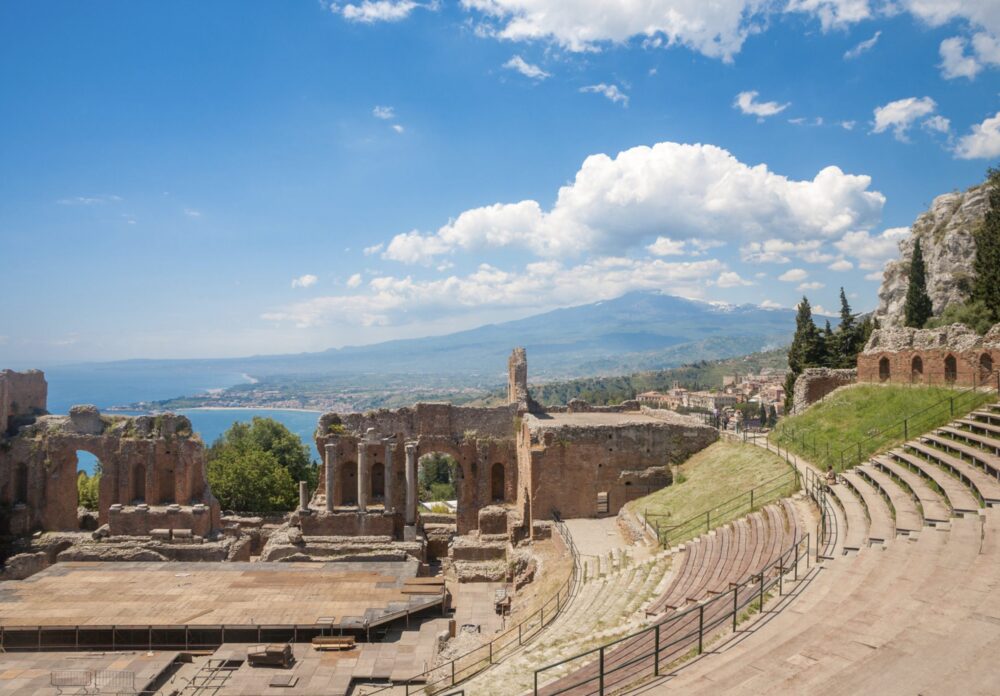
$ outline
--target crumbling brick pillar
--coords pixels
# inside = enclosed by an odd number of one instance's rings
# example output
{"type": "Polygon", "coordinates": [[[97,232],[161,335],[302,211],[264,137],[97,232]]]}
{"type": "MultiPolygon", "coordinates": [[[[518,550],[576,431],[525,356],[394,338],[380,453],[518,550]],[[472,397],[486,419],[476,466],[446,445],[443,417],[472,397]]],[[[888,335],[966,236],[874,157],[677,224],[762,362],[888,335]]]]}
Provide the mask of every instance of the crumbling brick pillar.
{"type": "Polygon", "coordinates": [[[327,512],[332,512],[334,505],[335,482],[338,480],[340,474],[339,469],[339,463],[337,457],[338,440],[335,438],[328,441],[324,448],[325,452],[325,508],[327,512]]]}
{"type": "Polygon", "coordinates": [[[417,493],[417,451],[418,443],[414,441],[405,442],[405,451],[406,461],[405,468],[406,490],[405,519],[405,524],[411,526],[416,523],[417,493]]]}
{"type": "Polygon", "coordinates": [[[367,508],[368,495],[370,487],[369,476],[369,469],[367,459],[367,441],[360,441],[358,445],[357,465],[358,469],[357,476],[357,502],[359,512],[366,512],[367,508]]]}
{"type": "Polygon", "coordinates": [[[392,455],[396,445],[389,436],[383,440],[385,448],[384,481],[384,512],[389,513],[394,512],[393,497],[394,490],[393,483],[393,472],[392,455]]]}

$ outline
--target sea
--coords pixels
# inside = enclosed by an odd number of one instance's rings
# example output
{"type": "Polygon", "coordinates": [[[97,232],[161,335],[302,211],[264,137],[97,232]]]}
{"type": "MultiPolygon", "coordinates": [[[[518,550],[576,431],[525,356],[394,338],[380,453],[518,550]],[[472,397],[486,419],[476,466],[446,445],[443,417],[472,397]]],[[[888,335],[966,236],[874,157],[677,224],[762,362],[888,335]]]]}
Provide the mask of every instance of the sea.
{"type": "MultiPolygon", "coordinates": [[[[133,363],[118,363],[47,367],[45,371],[48,388],[48,411],[56,415],[66,414],[74,404],[93,404],[102,410],[131,404],[206,393],[253,381],[250,375],[193,367],[173,370],[133,363]]],[[[207,445],[212,443],[235,422],[249,422],[255,417],[272,418],[284,424],[306,444],[313,459],[319,459],[312,438],[320,413],[316,411],[262,408],[202,409],[197,408],[176,410],[191,420],[193,428],[207,445]]],[[[87,452],[78,452],[78,469],[92,473],[97,460],[87,452]]],[[[143,411],[114,411],[123,415],[142,415],[143,411]]]]}

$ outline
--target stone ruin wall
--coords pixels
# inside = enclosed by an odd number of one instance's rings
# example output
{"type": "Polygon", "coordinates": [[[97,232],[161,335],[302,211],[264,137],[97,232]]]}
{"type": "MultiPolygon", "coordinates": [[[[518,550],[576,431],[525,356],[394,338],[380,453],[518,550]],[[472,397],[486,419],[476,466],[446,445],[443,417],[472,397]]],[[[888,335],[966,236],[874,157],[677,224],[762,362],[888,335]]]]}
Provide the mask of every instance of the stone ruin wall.
{"type": "MultiPolygon", "coordinates": [[[[516,497],[518,474],[514,433],[517,405],[489,408],[461,407],[443,403],[419,403],[412,407],[391,410],[382,409],[366,413],[343,414],[327,413],[320,418],[315,437],[316,448],[323,460],[327,443],[335,444],[341,475],[340,485],[335,487],[335,506],[357,504],[357,444],[370,427],[381,437],[391,437],[396,446],[393,456],[392,504],[396,511],[403,511],[405,503],[405,441],[417,441],[417,458],[435,452],[449,454],[460,464],[456,476],[458,503],[457,527],[460,535],[478,528],[478,510],[492,503],[492,475],[494,464],[502,465],[504,473],[504,502],[513,503],[516,497]]],[[[385,466],[383,447],[373,447],[368,455],[374,467],[385,466]]],[[[325,490],[325,467],[321,467],[320,479],[317,492],[325,490]]],[[[334,523],[340,529],[347,523],[334,523]]],[[[307,526],[320,523],[312,521],[307,526]]]]}
{"type": "MultiPolygon", "coordinates": [[[[518,498],[518,505],[529,506],[532,520],[550,520],[554,511],[565,517],[598,517],[598,492],[608,493],[608,515],[615,515],[625,503],[672,484],[671,467],[718,440],[718,432],[694,418],[668,412],[661,423],[638,422],[624,425],[566,426],[550,428],[524,422],[518,440],[521,489],[518,498]]],[[[650,409],[645,415],[660,417],[650,409]]]]}
{"type": "Polygon", "coordinates": [[[47,383],[42,372],[35,370],[24,372],[15,372],[11,370],[1,370],[0,375],[0,436],[15,426],[19,420],[27,420],[46,413],[47,399],[47,383]]]}
{"type": "Polygon", "coordinates": [[[102,474],[99,488],[98,523],[113,523],[112,534],[146,534],[157,528],[181,528],[185,511],[199,519],[191,525],[200,531],[219,528],[220,510],[207,485],[203,444],[192,432],[188,418],[167,414],[160,416],[102,416],[94,406],[75,406],[68,416],[42,416],[0,443],[0,501],[10,510],[7,523],[9,533],[24,534],[37,530],[56,531],[78,531],[77,450],[91,453],[101,462],[102,474]],[[122,505],[111,516],[111,507],[122,505]]]}
{"type": "Polygon", "coordinates": [[[948,385],[965,388],[982,385],[985,380],[996,381],[994,370],[1000,366],[1000,325],[994,326],[984,337],[960,323],[934,329],[885,328],[874,331],[863,351],[858,357],[858,382],[868,383],[948,385]]]}
{"type": "Polygon", "coordinates": [[[793,390],[793,396],[792,415],[796,415],[804,411],[813,404],[820,401],[833,391],[841,387],[856,383],[858,378],[858,369],[806,368],[796,380],[793,390]]]}

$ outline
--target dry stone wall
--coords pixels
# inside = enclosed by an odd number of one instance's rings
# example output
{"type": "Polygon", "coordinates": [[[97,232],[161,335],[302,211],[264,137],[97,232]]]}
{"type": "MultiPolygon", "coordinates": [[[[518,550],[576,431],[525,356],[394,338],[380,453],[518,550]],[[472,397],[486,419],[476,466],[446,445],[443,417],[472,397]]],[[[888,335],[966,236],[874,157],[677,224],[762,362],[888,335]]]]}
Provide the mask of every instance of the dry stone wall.
{"type": "Polygon", "coordinates": [[[821,400],[836,389],[856,382],[858,373],[857,369],[806,368],[796,380],[793,391],[793,397],[792,416],[801,413],[813,404],[821,400]]]}

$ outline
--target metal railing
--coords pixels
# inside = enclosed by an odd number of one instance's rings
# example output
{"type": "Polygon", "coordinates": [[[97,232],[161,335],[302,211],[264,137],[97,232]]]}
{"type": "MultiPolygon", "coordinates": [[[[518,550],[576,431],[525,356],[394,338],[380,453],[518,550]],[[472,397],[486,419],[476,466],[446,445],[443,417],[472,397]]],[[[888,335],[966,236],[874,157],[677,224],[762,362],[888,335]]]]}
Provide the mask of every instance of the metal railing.
{"type": "Polygon", "coordinates": [[[990,401],[990,394],[1000,396],[1000,369],[991,373],[975,385],[960,391],[878,429],[866,436],[846,445],[820,439],[814,429],[797,430],[781,424],[772,432],[775,446],[784,445],[786,450],[792,448],[807,457],[815,464],[825,468],[832,465],[839,472],[864,462],[870,456],[878,451],[907,440],[914,436],[945,424],[958,415],[962,415],[990,401]],[[988,384],[989,390],[983,391],[988,384]]]}
{"type": "Polygon", "coordinates": [[[791,495],[799,488],[799,474],[793,466],[787,472],[759,484],[750,489],[676,524],[663,524],[662,520],[670,518],[666,515],[644,512],[643,516],[648,524],[652,524],[655,533],[663,549],[708,532],[713,528],[713,522],[718,526],[749,513],[770,502],[791,495]]]}
{"type": "Polygon", "coordinates": [[[407,696],[414,694],[433,694],[452,687],[478,674],[511,655],[532,640],[556,619],[566,604],[577,593],[580,562],[577,548],[567,527],[560,519],[556,518],[554,523],[573,558],[573,567],[570,576],[550,598],[539,609],[517,624],[506,629],[495,638],[445,663],[438,665],[405,680],[393,682],[375,690],[365,692],[366,696],[386,693],[402,685],[407,696]]]}
{"type": "Polygon", "coordinates": [[[741,620],[758,611],[763,612],[768,593],[776,587],[779,595],[783,594],[784,578],[791,573],[798,580],[800,562],[804,561],[809,569],[810,534],[806,533],[792,544],[772,563],[739,583],[729,585],[730,589],[668,618],[650,627],[561,661],[544,666],[534,672],[534,695],[550,696],[570,692],[602,696],[606,693],[615,693],[639,680],[660,676],[672,664],[686,657],[702,653],[707,639],[730,624],[734,632],[741,620]],[[558,669],[561,673],[546,680],[546,674],[558,669]],[[567,669],[567,665],[578,665],[567,669]]]}

